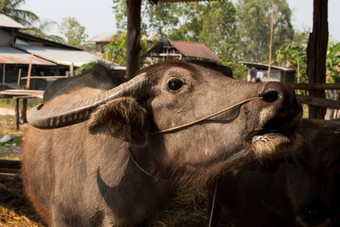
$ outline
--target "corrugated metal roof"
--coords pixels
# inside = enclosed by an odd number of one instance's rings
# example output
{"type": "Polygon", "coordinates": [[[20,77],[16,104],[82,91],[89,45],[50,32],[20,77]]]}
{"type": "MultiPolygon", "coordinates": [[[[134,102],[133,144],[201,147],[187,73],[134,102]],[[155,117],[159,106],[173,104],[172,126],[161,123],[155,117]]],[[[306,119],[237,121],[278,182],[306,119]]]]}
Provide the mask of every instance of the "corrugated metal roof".
{"type": "MultiPolygon", "coordinates": [[[[28,54],[24,52],[11,47],[0,47],[0,63],[3,64],[29,64],[31,56],[28,54]]],[[[53,63],[40,58],[33,56],[32,60],[32,64],[37,65],[56,65],[53,63]]]]}
{"type": "Polygon", "coordinates": [[[3,14],[0,14],[0,27],[4,27],[19,28],[26,28],[23,25],[15,21],[9,17],[3,14]]]}
{"type": "Polygon", "coordinates": [[[101,34],[100,34],[89,39],[88,42],[110,42],[114,33],[110,32],[106,32],[101,34]]]}
{"type": "Polygon", "coordinates": [[[192,57],[196,57],[213,60],[216,61],[221,61],[204,43],[196,42],[176,41],[172,40],[168,40],[171,46],[175,47],[175,48],[185,56],[192,57]]]}
{"type": "Polygon", "coordinates": [[[67,65],[71,66],[72,62],[74,66],[79,67],[84,64],[88,63],[92,61],[95,61],[99,59],[93,54],[89,53],[85,51],[75,50],[71,50],[59,48],[51,47],[38,46],[26,45],[16,45],[14,46],[29,53],[33,53],[36,56],[40,57],[58,64],[67,65]]]}
{"type": "MultiPolygon", "coordinates": [[[[268,70],[269,65],[260,63],[244,62],[240,61],[239,63],[240,63],[249,67],[252,67],[260,69],[268,70]]],[[[271,68],[274,69],[282,71],[295,71],[294,69],[281,67],[271,65],[271,68]]]]}

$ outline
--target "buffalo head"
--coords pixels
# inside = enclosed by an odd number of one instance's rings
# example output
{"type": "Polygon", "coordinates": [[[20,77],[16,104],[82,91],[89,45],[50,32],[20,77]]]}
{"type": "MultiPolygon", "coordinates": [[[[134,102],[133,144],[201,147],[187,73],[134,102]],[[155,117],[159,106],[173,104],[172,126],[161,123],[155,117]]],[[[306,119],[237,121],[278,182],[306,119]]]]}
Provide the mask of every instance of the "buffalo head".
{"type": "MultiPolygon", "coordinates": [[[[29,114],[29,122],[35,127],[47,129],[63,127],[86,121],[89,132],[93,134],[101,133],[124,140],[130,144],[145,147],[149,150],[158,150],[162,157],[168,163],[161,163],[166,166],[175,164],[176,170],[201,171],[210,167],[214,174],[227,170],[237,170],[252,160],[259,160],[281,156],[298,144],[299,137],[296,131],[298,121],[301,115],[301,108],[295,97],[293,89],[287,85],[278,82],[262,83],[252,83],[233,79],[222,75],[214,71],[196,65],[180,62],[167,62],[144,69],[141,73],[131,80],[107,91],[81,91],[85,94],[83,99],[69,97],[72,93],[65,95],[66,101],[61,101],[64,97],[59,97],[46,104],[35,107],[29,114]],[[236,103],[240,104],[218,115],[193,124],[191,122],[231,106],[236,103]],[[170,128],[189,123],[188,125],[179,129],[164,133],[154,133],[161,130],[170,128]],[[258,99],[242,102],[253,97],[258,97],[258,99]]],[[[212,176],[208,174],[207,179],[212,176]]]]}

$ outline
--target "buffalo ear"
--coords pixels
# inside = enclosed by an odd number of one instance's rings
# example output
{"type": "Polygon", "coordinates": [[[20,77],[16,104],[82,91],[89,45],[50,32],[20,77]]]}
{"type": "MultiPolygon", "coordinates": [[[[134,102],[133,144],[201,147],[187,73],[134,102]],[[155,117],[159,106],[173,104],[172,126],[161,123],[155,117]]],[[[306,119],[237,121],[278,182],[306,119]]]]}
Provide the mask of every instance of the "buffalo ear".
{"type": "Polygon", "coordinates": [[[122,97],[110,101],[107,103],[100,106],[91,116],[89,126],[89,132],[93,134],[104,134],[112,136],[126,141],[132,144],[140,146],[144,146],[146,143],[150,125],[148,117],[147,111],[137,103],[135,99],[127,97],[122,97]]]}

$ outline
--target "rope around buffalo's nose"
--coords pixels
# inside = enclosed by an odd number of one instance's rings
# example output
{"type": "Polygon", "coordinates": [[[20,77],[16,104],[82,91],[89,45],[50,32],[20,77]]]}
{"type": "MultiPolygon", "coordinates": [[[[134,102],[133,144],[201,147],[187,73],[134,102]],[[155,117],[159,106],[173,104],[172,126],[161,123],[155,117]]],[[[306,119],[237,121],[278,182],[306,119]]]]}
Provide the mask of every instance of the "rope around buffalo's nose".
{"type": "Polygon", "coordinates": [[[241,105],[252,100],[259,99],[263,99],[263,97],[259,96],[255,96],[241,101],[233,105],[221,110],[209,115],[198,119],[191,122],[180,125],[166,129],[151,133],[148,135],[156,135],[170,132],[187,127],[198,123],[213,117],[229,110],[233,108],[241,105]]]}
{"type": "MultiPolygon", "coordinates": [[[[258,96],[252,97],[239,102],[233,105],[221,110],[207,116],[203,117],[191,122],[173,127],[155,132],[154,133],[150,133],[150,135],[156,135],[173,131],[187,127],[203,121],[220,114],[229,110],[233,108],[241,105],[249,101],[257,99],[264,99],[260,95],[258,96]]],[[[209,220],[208,227],[211,227],[214,210],[216,201],[216,197],[218,184],[216,184],[214,190],[213,198],[210,216],[209,215],[209,220]]],[[[138,163],[133,156],[130,150],[129,151],[130,157],[137,167],[138,168],[145,174],[150,177],[153,177],[153,175],[138,164],[138,163]]]]}

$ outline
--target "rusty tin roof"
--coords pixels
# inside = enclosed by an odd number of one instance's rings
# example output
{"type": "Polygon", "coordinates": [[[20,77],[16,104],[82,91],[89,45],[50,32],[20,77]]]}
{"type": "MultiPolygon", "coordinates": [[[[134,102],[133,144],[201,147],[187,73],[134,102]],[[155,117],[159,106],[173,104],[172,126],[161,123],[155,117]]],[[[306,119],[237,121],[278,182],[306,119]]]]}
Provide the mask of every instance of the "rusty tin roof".
{"type": "MultiPolygon", "coordinates": [[[[0,63],[3,64],[29,64],[30,62],[31,55],[24,52],[16,49],[12,47],[0,47],[0,63]]],[[[53,63],[40,58],[33,56],[32,60],[32,64],[37,65],[56,65],[53,63]]]]}
{"type": "Polygon", "coordinates": [[[110,42],[114,33],[110,32],[104,32],[106,33],[102,33],[89,39],[89,40],[86,41],[90,42],[110,42]]]}
{"type": "Polygon", "coordinates": [[[185,56],[192,57],[196,57],[213,60],[216,61],[221,61],[204,43],[198,42],[177,41],[173,40],[168,40],[171,46],[175,47],[175,48],[185,56]]]}

